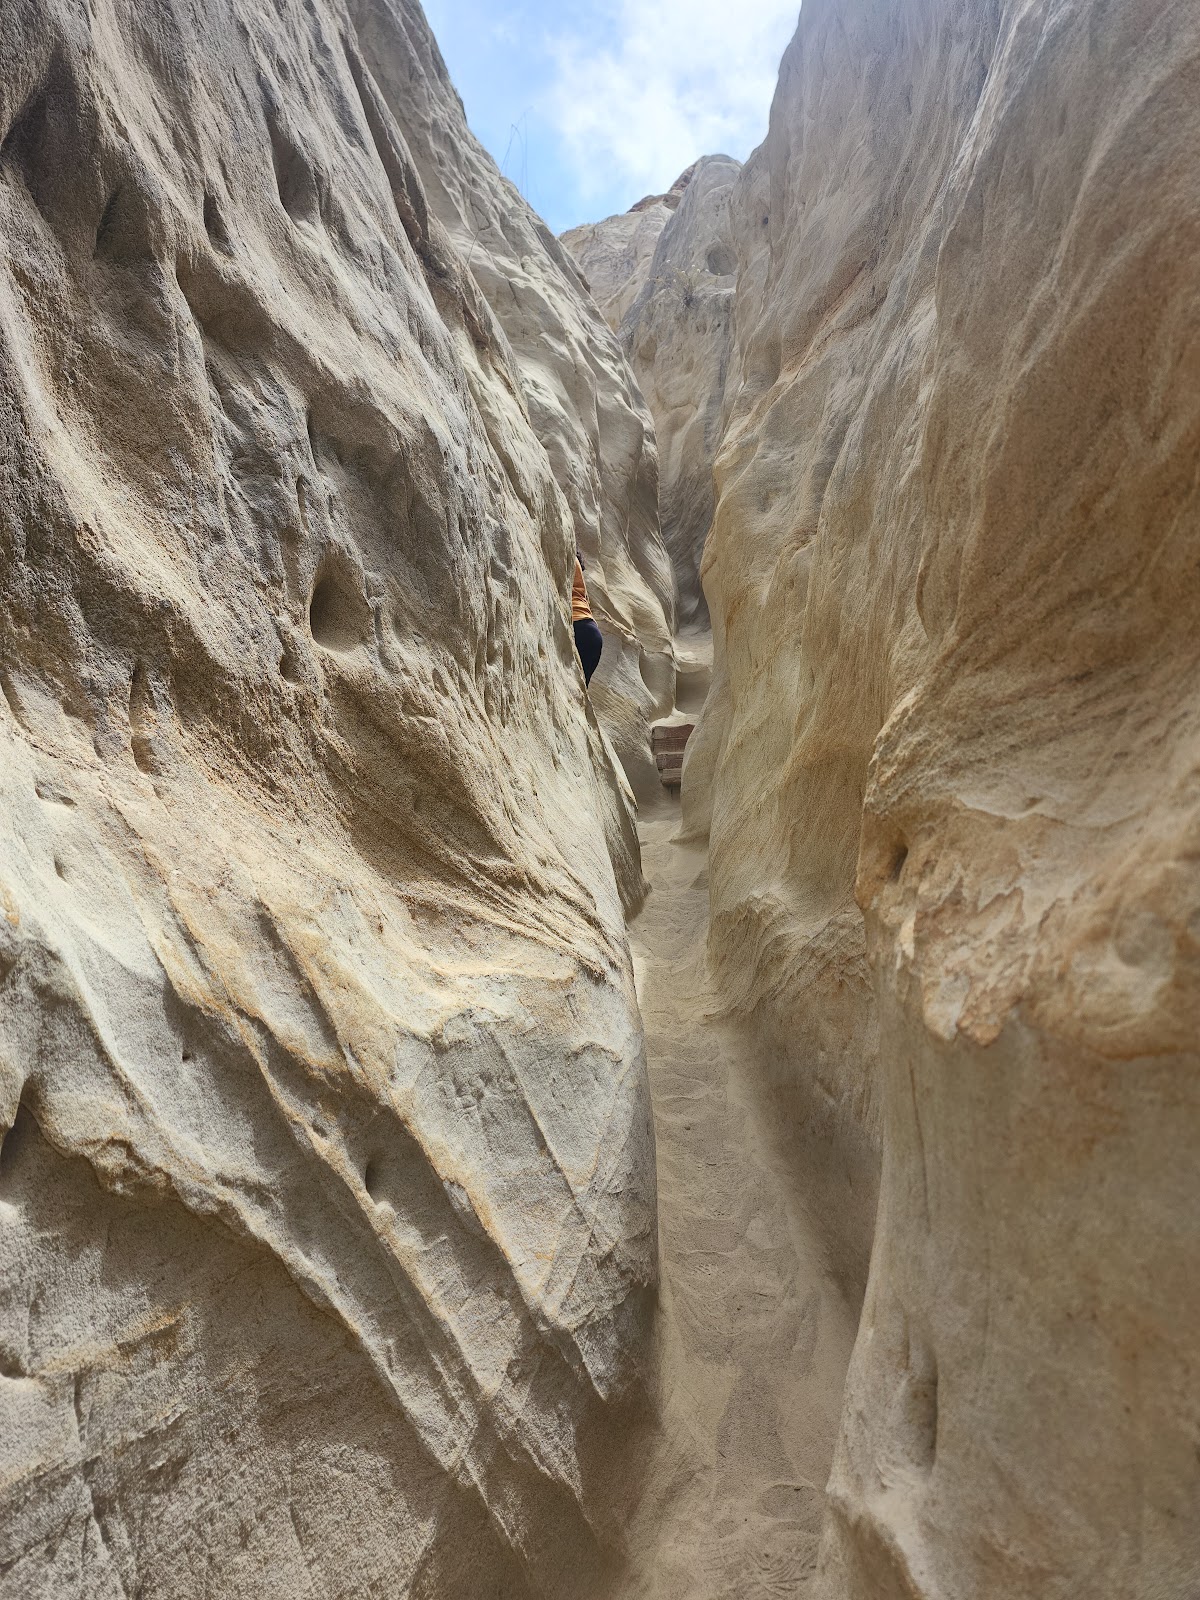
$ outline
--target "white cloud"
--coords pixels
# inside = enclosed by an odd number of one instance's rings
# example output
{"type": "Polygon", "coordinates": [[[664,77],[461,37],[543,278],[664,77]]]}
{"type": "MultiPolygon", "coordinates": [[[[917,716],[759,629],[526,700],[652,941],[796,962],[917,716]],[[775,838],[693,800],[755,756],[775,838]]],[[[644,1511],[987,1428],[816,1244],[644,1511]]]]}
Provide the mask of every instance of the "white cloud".
{"type": "Polygon", "coordinates": [[[559,34],[549,41],[557,71],[543,110],[562,138],[583,195],[601,193],[619,179],[638,194],[663,190],[699,155],[721,152],[743,158],[764,137],[781,56],[798,22],[798,0],[601,0],[594,28],[587,33],[559,34]]]}

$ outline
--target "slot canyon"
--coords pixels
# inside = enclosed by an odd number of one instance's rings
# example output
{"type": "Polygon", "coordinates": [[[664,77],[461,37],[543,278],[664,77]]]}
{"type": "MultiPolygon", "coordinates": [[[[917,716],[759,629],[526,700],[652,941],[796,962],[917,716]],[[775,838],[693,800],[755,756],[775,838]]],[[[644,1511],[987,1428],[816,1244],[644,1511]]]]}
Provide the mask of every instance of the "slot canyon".
{"type": "Polygon", "coordinates": [[[0,1600],[1197,1600],[1200,1595],[1200,9],[1194,0],[803,0],[761,143],[745,161],[702,150],[670,190],[557,238],[475,137],[419,0],[0,0],[0,1600]],[[586,687],[570,622],[576,550],[605,652],[586,687]]]}

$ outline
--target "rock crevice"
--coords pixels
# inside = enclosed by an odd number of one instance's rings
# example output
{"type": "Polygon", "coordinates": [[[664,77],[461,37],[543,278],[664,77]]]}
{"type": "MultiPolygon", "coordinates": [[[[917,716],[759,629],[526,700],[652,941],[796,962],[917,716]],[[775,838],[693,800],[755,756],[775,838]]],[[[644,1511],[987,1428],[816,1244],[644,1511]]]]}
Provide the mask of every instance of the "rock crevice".
{"type": "Polygon", "coordinates": [[[1200,278],[1200,21],[1193,0],[805,0],[761,146],[744,164],[711,155],[629,213],[555,241],[475,140],[417,0],[11,2],[0,19],[0,1597],[334,1595],[652,1600],[801,1593],[813,1600],[1193,1600],[1200,1584],[1197,1231],[1200,824],[1200,278]],[[590,696],[577,666],[567,600],[578,546],[607,648],[590,696]]]}
{"type": "MultiPolygon", "coordinates": [[[[830,1516],[815,1593],[833,1600],[903,1596],[1189,1596],[1200,1580],[1194,1404],[1196,1188],[1183,1177],[1196,1144],[1200,967],[1189,908],[1196,898],[1196,565],[1200,428],[1194,166],[1200,149],[1200,35],[1193,7],[1027,0],[981,5],[807,0],[783,64],[767,139],[694,230],[735,249],[730,346],[694,411],[722,422],[698,452],[715,485],[701,575],[714,632],[714,683],[686,756],[682,796],[689,834],[710,840],[710,955],[723,1002],[753,1026],[790,1091],[789,1114],[869,1174],[872,1146],[883,1158],[880,1198],[856,1219],[873,1264],[830,1485],[830,1516]]],[[[665,346],[643,333],[660,316],[696,361],[702,347],[666,280],[645,271],[620,323],[656,414],[666,486],[672,422],[655,374],[665,346]]],[[[658,234],[662,251],[688,200],[658,234]]]]}

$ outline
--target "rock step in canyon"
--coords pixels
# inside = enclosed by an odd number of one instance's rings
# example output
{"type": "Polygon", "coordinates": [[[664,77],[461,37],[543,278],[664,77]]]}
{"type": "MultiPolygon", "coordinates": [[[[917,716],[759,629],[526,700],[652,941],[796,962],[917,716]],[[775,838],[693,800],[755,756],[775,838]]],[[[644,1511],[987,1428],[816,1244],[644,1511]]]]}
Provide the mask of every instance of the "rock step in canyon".
{"type": "Polygon", "coordinates": [[[664,787],[673,790],[679,790],[682,784],[683,761],[688,739],[694,731],[694,722],[656,723],[651,728],[651,747],[664,787]]]}
{"type": "Polygon", "coordinates": [[[1195,1600],[1200,1588],[1200,199],[1200,9],[1183,0],[805,0],[758,150],[701,156],[666,193],[556,240],[475,139],[418,0],[15,0],[0,15],[0,1600],[292,1600],[1195,1600]],[[575,548],[582,549],[605,657],[585,693],[567,606],[575,548]]]}

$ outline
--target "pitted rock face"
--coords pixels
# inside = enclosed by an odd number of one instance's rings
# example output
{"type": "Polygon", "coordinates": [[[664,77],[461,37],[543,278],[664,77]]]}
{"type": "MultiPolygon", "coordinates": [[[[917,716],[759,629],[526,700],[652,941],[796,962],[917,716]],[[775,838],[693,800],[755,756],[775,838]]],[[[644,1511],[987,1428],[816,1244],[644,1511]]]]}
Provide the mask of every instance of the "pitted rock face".
{"type": "Polygon", "coordinates": [[[739,262],[732,411],[716,457],[717,506],[702,574],[715,631],[715,683],[683,771],[684,813],[711,841],[711,958],[725,993],[790,1065],[798,1108],[848,1146],[868,1131],[883,1150],[883,1183],[863,1322],[849,1376],[820,1579],[820,1599],[1190,1596],[1200,1582],[1197,1337],[1200,950],[1196,938],[1200,649],[1196,531],[1200,514],[1200,200],[1200,16],[1189,0],[1123,6],[1043,0],[977,5],[807,2],[781,72],[769,133],[730,197],[739,262]]]}
{"type": "Polygon", "coordinates": [[[167,6],[118,5],[97,16],[66,2],[9,7],[0,21],[0,685],[4,833],[0,853],[0,1254],[0,1587],[6,1595],[350,1592],[478,1594],[481,1571],[515,1594],[549,1589],[576,1567],[602,1575],[594,1465],[611,1436],[607,1413],[635,1379],[656,1247],[653,1143],[622,909],[642,888],[625,789],[583,697],[567,617],[573,516],[530,420],[524,378],[467,261],[431,206],[379,64],[422,81],[407,7],[215,3],[183,19],[167,6]]]}
{"type": "Polygon", "coordinates": [[[433,214],[441,221],[495,315],[518,374],[521,402],[566,502],[575,542],[585,558],[591,608],[605,636],[605,652],[591,687],[591,701],[633,787],[643,794],[657,782],[649,752],[649,724],[672,709],[675,689],[674,604],[671,565],[659,533],[658,461],[653,422],[617,340],[604,322],[561,246],[471,134],[429,27],[415,0],[350,0],[358,39],[379,93],[404,136],[433,214]],[[398,15],[409,53],[398,53],[394,40],[398,15]]]}

